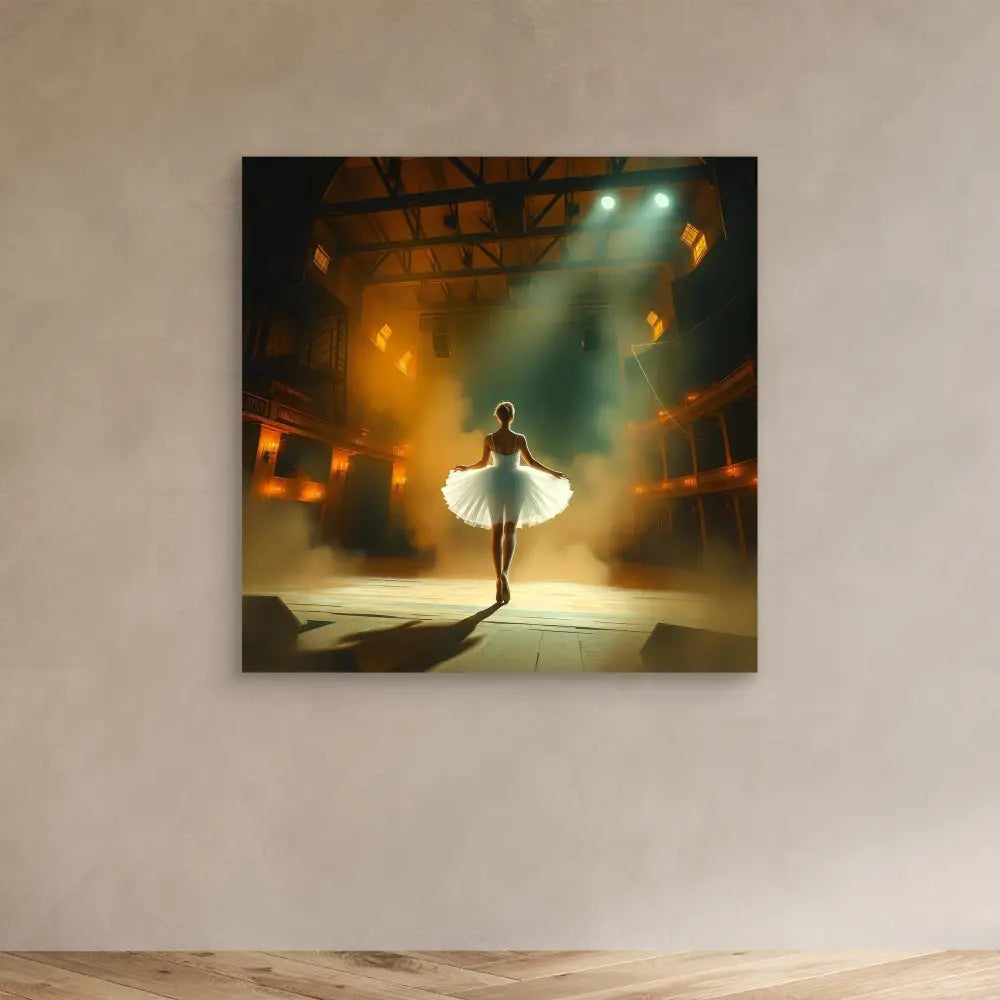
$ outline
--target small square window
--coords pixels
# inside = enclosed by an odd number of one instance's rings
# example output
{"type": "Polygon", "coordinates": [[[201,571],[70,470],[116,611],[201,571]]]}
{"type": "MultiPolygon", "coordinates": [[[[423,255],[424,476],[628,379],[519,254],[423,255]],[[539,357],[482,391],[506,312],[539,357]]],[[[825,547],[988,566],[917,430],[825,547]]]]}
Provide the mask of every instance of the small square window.
{"type": "Polygon", "coordinates": [[[388,342],[392,335],[392,331],[388,324],[384,324],[376,333],[372,338],[372,341],[378,349],[384,352],[387,348],[388,342]]]}
{"type": "Polygon", "coordinates": [[[397,368],[406,375],[413,375],[415,366],[415,359],[413,353],[407,350],[399,359],[396,363],[397,368]]]}
{"type": "Polygon", "coordinates": [[[314,250],[313,261],[317,268],[324,274],[328,272],[330,261],[330,256],[321,246],[317,245],[314,250]]]}
{"type": "Polygon", "coordinates": [[[707,251],[707,243],[705,235],[701,234],[693,246],[692,251],[694,264],[696,264],[700,261],[707,251]]]}
{"type": "Polygon", "coordinates": [[[693,247],[696,241],[701,234],[699,229],[690,223],[686,223],[681,235],[681,239],[688,247],[693,247]]]}

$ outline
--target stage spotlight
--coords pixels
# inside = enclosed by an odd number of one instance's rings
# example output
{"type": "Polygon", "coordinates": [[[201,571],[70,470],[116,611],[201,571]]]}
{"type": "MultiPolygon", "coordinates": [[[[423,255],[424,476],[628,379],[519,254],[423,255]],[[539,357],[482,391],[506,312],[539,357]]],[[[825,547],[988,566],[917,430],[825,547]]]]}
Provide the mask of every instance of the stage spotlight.
{"type": "Polygon", "coordinates": [[[600,199],[600,206],[607,211],[610,211],[614,209],[617,203],[616,198],[610,194],[605,194],[600,199]]]}
{"type": "Polygon", "coordinates": [[[670,204],[670,200],[668,195],[662,192],[657,192],[654,197],[654,202],[656,206],[662,209],[668,208],[670,204]]]}

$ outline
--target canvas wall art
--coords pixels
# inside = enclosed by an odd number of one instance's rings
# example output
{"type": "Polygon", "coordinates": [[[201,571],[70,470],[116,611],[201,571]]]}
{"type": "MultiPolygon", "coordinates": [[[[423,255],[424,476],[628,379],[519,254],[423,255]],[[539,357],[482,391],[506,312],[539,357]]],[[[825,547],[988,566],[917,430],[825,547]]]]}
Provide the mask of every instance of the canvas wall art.
{"type": "Polygon", "coordinates": [[[757,538],[757,163],[753,157],[374,157],[246,158],[243,163],[242,486],[244,671],[376,673],[748,672],[756,670],[757,538]]]}

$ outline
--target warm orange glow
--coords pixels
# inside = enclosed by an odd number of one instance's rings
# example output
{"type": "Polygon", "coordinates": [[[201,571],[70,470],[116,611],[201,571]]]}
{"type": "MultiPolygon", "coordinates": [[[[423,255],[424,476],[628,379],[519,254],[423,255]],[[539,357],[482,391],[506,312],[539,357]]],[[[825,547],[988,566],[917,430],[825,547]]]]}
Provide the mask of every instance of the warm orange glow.
{"type": "Polygon", "coordinates": [[[331,257],[321,246],[317,245],[314,251],[313,262],[324,274],[328,272],[331,257]]]}
{"type": "Polygon", "coordinates": [[[752,478],[751,482],[753,485],[757,485],[758,481],[758,477],[756,475],[752,478]]]}
{"type": "Polygon", "coordinates": [[[695,266],[700,261],[707,251],[707,241],[705,235],[701,234],[692,248],[693,259],[695,266]]]}
{"type": "Polygon", "coordinates": [[[392,335],[391,327],[385,323],[375,334],[372,338],[373,342],[378,349],[385,352],[389,341],[392,335]]]}
{"type": "Polygon", "coordinates": [[[413,375],[415,368],[415,358],[412,352],[408,350],[396,361],[396,367],[402,372],[407,375],[413,375]]]}
{"type": "Polygon", "coordinates": [[[634,486],[634,493],[642,495],[645,491],[645,487],[641,485],[634,486]]]}
{"type": "Polygon", "coordinates": [[[658,315],[655,311],[651,311],[647,314],[646,321],[650,327],[654,327],[659,320],[660,319],[658,315]]]}
{"type": "Polygon", "coordinates": [[[260,434],[257,453],[259,457],[269,456],[272,460],[279,448],[281,440],[281,436],[280,432],[262,429],[260,434]]]}
{"type": "Polygon", "coordinates": [[[658,340],[664,334],[665,327],[662,319],[658,319],[652,328],[653,337],[654,341],[658,340]]]}
{"type": "Polygon", "coordinates": [[[349,465],[350,457],[347,453],[334,451],[331,462],[331,475],[338,476],[344,475],[348,471],[349,465]]]}
{"type": "Polygon", "coordinates": [[[325,489],[321,484],[312,482],[306,482],[300,487],[299,498],[304,501],[311,502],[319,501],[323,499],[325,495],[325,489]]]}
{"type": "Polygon", "coordinates": [[[686,397],[687,401],[691,402],[698,398],[698,393],[689,393],[686,397]]]}
{"type": "Polygon", "coordinates": [[[701,233],[699,229],[689,222],[685,226],[681,234],[681,239],[688,247],[693,247],[696,241],[701,233]]]}
{"type": "Polygon", "coordinates": [[[406,470],[404,465],[397,463],[393,465],[392,476],[392,485],[393,489],[401,489],[407,483],[406,470]]]}
{"type": "Polygon", "coordinates": [[[285,484],[282,480],[273,479],[266,483],[263,489],[265,494],[274,497],[284,496],[285,490],[285,484]]]}
{"type": "Polygon", "coordinates": [[[697,477],[694,476],[690,477],[686,477],[683,481],[685,486],[691,487],[695,487],[697,484],[697,477]]]}
{"type": "Polygon", "coordinates": [[[740,470],[735,466],[729,466],[726,470],[728,476],[733,477],[737,477],[740,470]]]}

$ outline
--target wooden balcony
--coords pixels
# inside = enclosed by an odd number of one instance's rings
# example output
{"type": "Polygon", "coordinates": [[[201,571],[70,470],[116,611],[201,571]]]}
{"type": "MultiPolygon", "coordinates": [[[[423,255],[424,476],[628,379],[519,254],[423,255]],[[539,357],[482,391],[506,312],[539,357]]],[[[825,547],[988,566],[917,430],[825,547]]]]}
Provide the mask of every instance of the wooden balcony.
{"type": "Polygon", "coordinates": [[[361,453],[396,462],[405,457],[406,451],[404,446],[379,441],[371,437],[366,431],[339,426],[275,400],[242,391],[242,412],[245,418],[262,421],[285,433],[299,434],[317,439],[349,452],[361,453]]]}
{"type": "Polygon", "coordinates": [[[737,369],[722,379],[702,389],[689,392],[685,401],[669,409],[661,410],[657,416],[649,420],[629,424],[630,430],[637,433],[653,431],[672,424],[686,426],[698,419],[718,413],[723,407],[753,392],[756,387],[756,372],[751,361],[747,360],[737,369]]]}
{"type": "Polygon", "coordinates": [[[711,493],[728,492],[744,488],[757,487],[757,460],[753,459],[715,469],[657,482],[642,484],[633,487],[635,495],[643,499],[656,499],[693,496],[711,493]]]}

